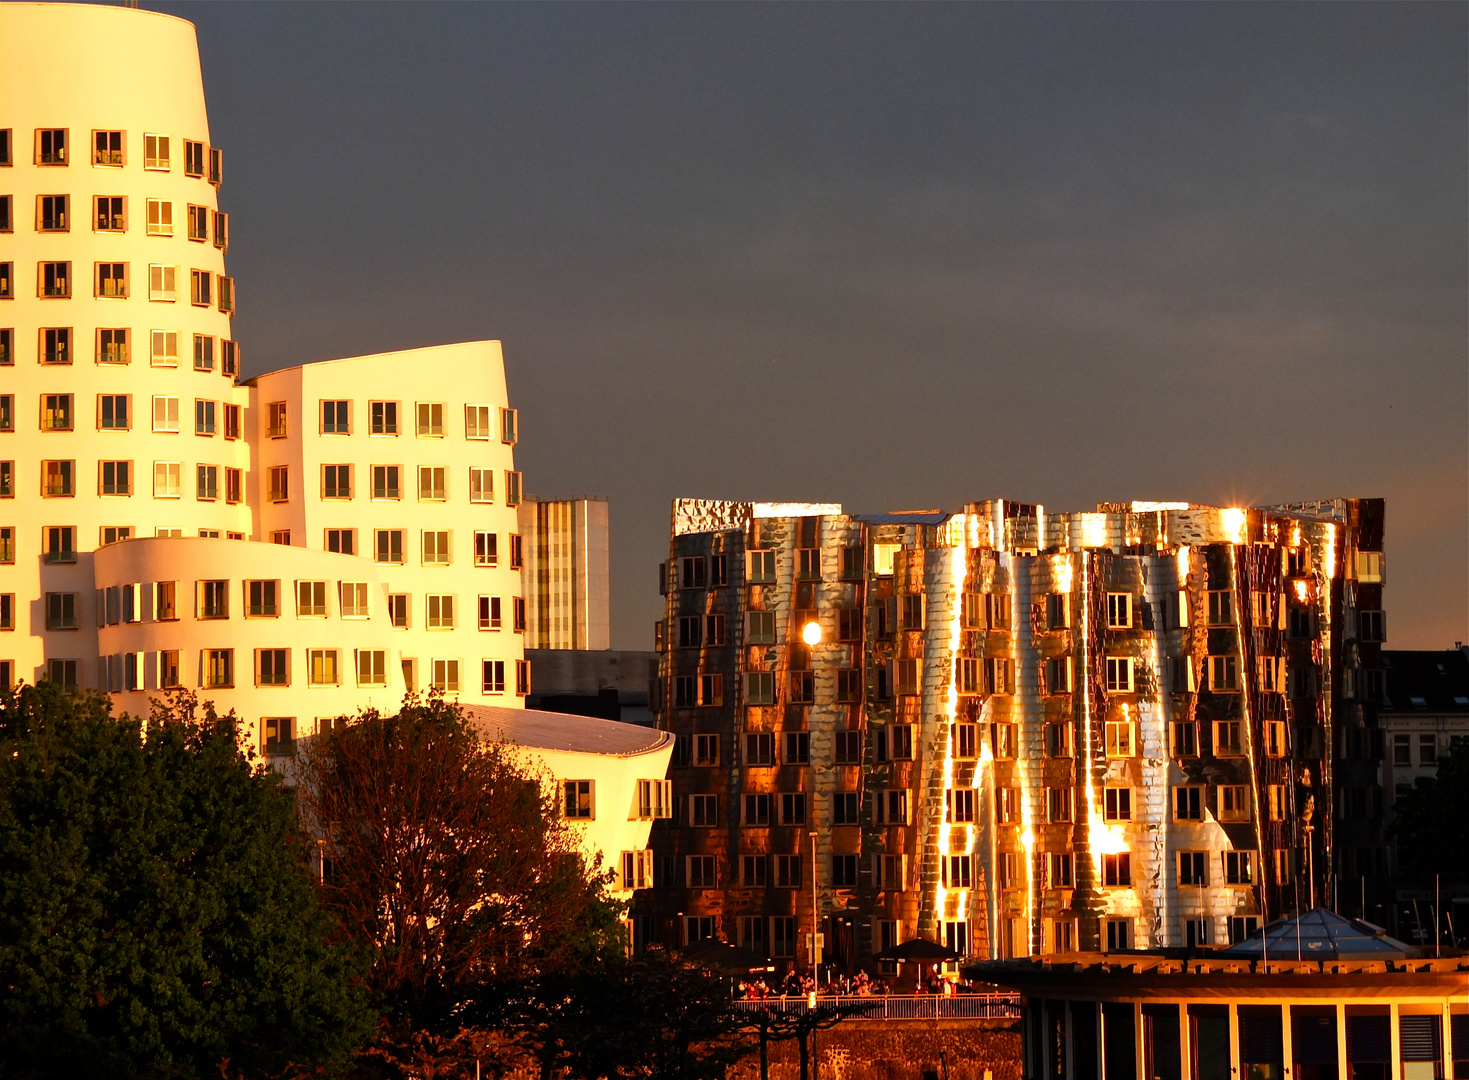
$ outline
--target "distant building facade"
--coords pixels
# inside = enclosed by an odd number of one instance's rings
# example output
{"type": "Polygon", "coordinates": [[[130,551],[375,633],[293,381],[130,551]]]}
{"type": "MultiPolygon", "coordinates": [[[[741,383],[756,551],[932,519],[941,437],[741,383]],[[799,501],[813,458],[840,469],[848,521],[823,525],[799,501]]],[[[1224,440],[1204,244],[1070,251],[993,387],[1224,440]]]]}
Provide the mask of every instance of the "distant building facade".
{"type": "Polygon", "coordinates": [[[519,504],[520,532],[524,539],[525,561],[522,584],[527,603],[526,646],[533,649],[602,650],[610,648],[609,506],[605,498],[590,497],[562,500],[544,500],[531,496],[519,504]]]}
{"type": "Polygon", "coordinates": [[[596,716],[650,726],[654,719],[650,706],[654,687],[658,680],[658,653],[654,651],[534,649],[527,648],[524,656],[535,672],[535,685],[526,700],[526,707],[596,716]]]}
{"type": "Polygon", "coordinates": [[[939,940],[966,955],[999,958],[1087,950],[1210,944],[1243,938],[1265,920],[1320,900],[1333,875],[1379,872],[1384,863],[1378,786],[1383,509],[1381,500],[1344,500],[1246,510],[1175,504],[1105,504],[1094,513],[1049,513],[1043,507],[998,500],[967,505],[961,513],[845,515],[840,507],[676,501],[669,559],[662,569],[667,612],[659,627],[658,723],[675,734],[673,819],[655,824],[656,886],[638,895],[639,936],[671,943],[716,935],[779,958],[807,962],[807,934],[819,925],[829,958],[849,963],[915,935],[939,940]]]}

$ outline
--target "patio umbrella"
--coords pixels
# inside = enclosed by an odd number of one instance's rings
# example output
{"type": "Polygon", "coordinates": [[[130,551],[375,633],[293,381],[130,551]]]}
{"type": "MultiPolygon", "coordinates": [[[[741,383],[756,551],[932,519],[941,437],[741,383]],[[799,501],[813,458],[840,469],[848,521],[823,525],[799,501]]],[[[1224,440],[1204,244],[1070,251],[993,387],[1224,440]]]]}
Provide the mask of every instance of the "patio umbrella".
{"type": "Polygon", "coordinates": [[[682,951],[682,958],[689,962],[716,969],[734,972],[764,971],[770,968],[770,960],[750,950],[735,946],[717,939],[706,939],[682,951]]]}
{"type": "Polygon", "coordinates": [[[935,963],[958,961],[964,959],[962,954],[931,941],[919,938],[914,938],[882,951],[874,957],[878,960],[935,963]]]}

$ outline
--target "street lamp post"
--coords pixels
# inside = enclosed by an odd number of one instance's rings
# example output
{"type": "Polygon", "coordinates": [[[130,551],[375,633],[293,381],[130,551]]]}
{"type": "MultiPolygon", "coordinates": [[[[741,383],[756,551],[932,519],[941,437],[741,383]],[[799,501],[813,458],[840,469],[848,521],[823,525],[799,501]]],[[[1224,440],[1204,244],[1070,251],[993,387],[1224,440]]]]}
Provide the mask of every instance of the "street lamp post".
{"type": "Polygon", "coordinates": [[[822,946],[818,900],[817,879],[817,831],[813,830],[808,833],[811,839],[812,869],[813,929],[811,940],[811,963],[814,982],[819,983],[819,971],[822,955],[822,946]]]}

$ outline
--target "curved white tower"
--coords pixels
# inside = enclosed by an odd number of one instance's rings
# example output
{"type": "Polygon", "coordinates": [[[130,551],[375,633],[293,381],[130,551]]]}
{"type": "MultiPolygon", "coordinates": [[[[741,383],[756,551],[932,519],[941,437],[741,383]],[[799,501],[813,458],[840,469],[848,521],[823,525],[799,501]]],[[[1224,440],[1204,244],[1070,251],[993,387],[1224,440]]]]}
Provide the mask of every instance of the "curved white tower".
{"type": "Polygon", "coordinates": [[[499,342],[472,342],[294,366],[238,384],[238,353],[230,331],[235,289],[223,266],[229,228],[215,201],[223,160],[209,140],[194,28],[171,17],[116,6],[0,4],[0,35],[8,55],[0,80],[0,680],[51,680],[107,690],[130,712],[147,712],[149,692],[186,687],[247,721],[263,749],[288,751],[293,740],[361,707],[394,709],[406,690],[436,689],[461,700],[518,709],[529,688],[517,513],[521,484],[512,459],[518,424],[508,401],[499,342]]]}
{"type": "Polygon", "coordinates": [[[194,28],[174,17],[124,8],[19,3],[0,5],[0,38],[9,44],[0,78],[0,394],[0,592],[12,597],[5,624],[19,631],[0,650],[14,677],[97,684],[92,552],[104,544],[128,537],[249,535],[251,517],[244,501],[246,390],[233,385],[238,360],[231,334],[234,285],[224,273],[228,228],[216,202],[222,155],[211,147],[194,28]]]}

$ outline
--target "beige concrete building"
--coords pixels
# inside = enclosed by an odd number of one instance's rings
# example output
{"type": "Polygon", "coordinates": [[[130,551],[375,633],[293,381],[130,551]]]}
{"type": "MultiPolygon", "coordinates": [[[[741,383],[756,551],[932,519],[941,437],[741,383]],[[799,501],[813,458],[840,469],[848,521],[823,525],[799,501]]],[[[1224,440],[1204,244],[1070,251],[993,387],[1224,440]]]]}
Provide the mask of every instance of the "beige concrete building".
{"type": "Polygon", "coordinates": [[[13,58],[0,68],[0,366],[6,367],[0,397],[0,679],[43,679],[110,690],[125,710],[145,711],[149,691],[186,686],[247,719],[263,747],[283,748],[330,716],[397,704],[405,690],[434,687],[456,698],[518,706],[530,683],[521,645],[525,622],[517,512],[522,483],[513,463],[517,413],[509,407],[499,343],[467,343],[298,366],[239,383],[239,352],[231,330],[236,290],[225,269],[229,219],[217,209],[224,155],[211,144],[193,26],[167,15],[92,5],[11,4],[0,7],[0,34],[13,58]]]}

